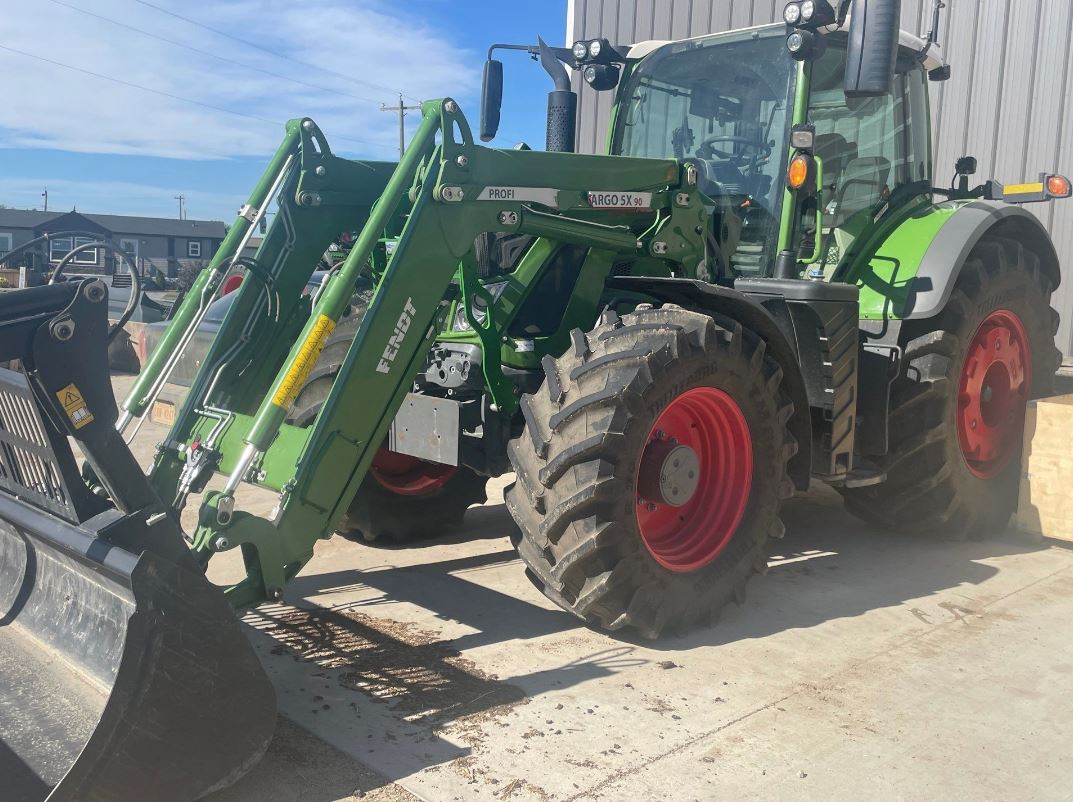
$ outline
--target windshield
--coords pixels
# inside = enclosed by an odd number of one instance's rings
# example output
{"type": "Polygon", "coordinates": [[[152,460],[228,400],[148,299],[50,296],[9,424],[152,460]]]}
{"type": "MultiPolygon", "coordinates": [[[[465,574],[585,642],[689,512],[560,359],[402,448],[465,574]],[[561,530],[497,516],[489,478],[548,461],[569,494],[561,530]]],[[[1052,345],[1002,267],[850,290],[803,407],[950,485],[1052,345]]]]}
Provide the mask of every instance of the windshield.
{"type": "Polygon", "coordinates": [[[775,247],[782,193],[796,66],[785,50],[783,27],[718,35],[664,46],[641,61],[624,88],[612,152],[627,156],[697,160],[701,190],[723,207],[736,210],[717,222],[725,277],[758,273],[775,247]]]}

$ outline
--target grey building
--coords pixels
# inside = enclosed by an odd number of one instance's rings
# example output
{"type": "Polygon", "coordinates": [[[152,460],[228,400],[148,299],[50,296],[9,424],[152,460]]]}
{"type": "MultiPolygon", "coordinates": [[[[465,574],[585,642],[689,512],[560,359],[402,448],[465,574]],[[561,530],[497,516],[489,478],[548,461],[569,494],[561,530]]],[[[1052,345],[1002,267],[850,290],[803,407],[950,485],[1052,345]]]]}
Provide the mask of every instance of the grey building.
{"type": "MultiPolygon", "coordinates": [[[[940,37],[942,58],[953,66],[953,77],[947,82],[932,85],[935,181],[943,183],[952,175],[957,157],[970,154],[979,158],[979,178],[993,177],[1006,184],[1035,179],[1041,171],[1073,173],[1073,93],[1073,6],[1070,0],[945,0],[940,37]]],[[[603,36],[622,46],[648,40],[680,39],[780,21],[785,0],[568,0],[566,42],[603,36]]],[[[1026,207],[1038,215],[1052,233],[1065,269],[1065,280],[1053,300],[1063,318],[1056,342],[1067,357],[1073,355],[1073,200],[1026,207]]],[[[578,116],[578,151],[599,153],[605,150],[612,92],[596,93],[577,80],[580,94],[578,116]]],[[[930,29],[934,0],[902,0],[902,28],[910,32],[923,33],[930,29]]]]}
{"type": "MultiPolygon", "coordinates": [[[[75,211],[65,213],[30,210],[0,209],[0,256],[42,235],[76,231],[94,235],[98,239],[109,240],[131,255],[144,273],[154,268],[169,277],[175,277],[183,263],[202,264],[215,254],[226,233],[226,225],[218,221],[188,220],[80,213],[75,211]]],[[[92,241],[90,237],[57,237],[48,241],[48,246],[26,257],[34,271],[42,272],[54,267],[74,247],[92,241]]],[[[128,272],[125,261],[115,259],[103,249],[90,249],[74,256],[70,272],[110,274],[128,272]]]]}

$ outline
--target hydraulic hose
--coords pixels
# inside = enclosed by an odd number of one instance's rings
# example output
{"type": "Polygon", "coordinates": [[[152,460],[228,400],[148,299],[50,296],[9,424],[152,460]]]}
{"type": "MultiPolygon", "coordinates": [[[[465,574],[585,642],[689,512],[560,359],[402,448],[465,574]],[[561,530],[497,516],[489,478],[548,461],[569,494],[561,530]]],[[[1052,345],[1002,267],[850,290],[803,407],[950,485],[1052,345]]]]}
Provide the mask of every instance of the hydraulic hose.
{"type": "Polygon", "coordinates": [[[77,254],[92,249],[102,248],[122,258],[129,267],[133,285],[132,291],[123,313],[107,335],[109,344],[132,317],[135,310],[141,302],[144,292],[139,271],[129,254],[107,241],[100,240],[77,246],[67,253],[60,262],[50,278],[49,284],[54,284],[62,275],[64,270],[77,254]]]}

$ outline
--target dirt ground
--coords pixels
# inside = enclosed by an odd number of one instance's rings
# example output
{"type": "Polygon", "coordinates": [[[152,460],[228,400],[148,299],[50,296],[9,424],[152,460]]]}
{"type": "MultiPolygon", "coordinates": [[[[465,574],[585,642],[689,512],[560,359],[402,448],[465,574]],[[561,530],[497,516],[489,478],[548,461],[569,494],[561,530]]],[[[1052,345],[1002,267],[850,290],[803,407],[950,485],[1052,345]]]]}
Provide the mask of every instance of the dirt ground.
{"type": "MultiPolygon", "coordinates": [[[[789,502],[786,511],[787,536],[771,548],[768,574],[751,582],[748,600],[711,629],[651,642],[593,632],[546,601],[528,582],[507,538],[511,524],[496,480],[489,489],[489,504],[469,511],[464,527],[409,548],[378,548],[337,537],[318,543],[314,559],[289,587],[282,603],[263,606],[245,615],[246,627],[278,691],[280,716],[276,739],[257,769],[211,802],[377,800],[557,801],[647,799],[1073,799],[1073,637],[1073,549],[1003,531],[979,542],[953,543],[890,534],[861,524],[843,512],[838,495],[822,487],[789,502]]],[[[147,423],[135,443],[138,457],[147,462],[163,430],[147,423]]],[[[239,498],[239,507],[267,514],[275,496],[255,490],[239,498]]],[[[219,555],[210,576],[225,582],[237,568],[233,552],[219,555]]],[[[131,379],[116,378],[120,398],[131,379]]]]}

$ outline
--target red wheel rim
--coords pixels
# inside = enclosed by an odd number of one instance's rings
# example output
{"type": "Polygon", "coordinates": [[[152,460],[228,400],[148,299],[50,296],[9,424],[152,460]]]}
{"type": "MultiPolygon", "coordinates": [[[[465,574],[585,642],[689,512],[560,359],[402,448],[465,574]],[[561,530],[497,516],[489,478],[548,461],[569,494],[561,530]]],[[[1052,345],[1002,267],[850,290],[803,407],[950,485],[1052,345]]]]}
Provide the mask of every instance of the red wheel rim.
{"type": "Polygon", "coordinates": [[[384,488],[396,494],[406,496],[421,496],[428,495],[442,488],[458,471],[458,467],[429,462],[381,448],[374,459],[370,470],[375,480],[384,488]]]}
{"type": "Polygon", "coordinates": [[[751,437],[745,417],[736,402],[722,390],[704,387],[689,390],[676,397],[661,413],[649,433],[637,470],[635,508],[639,531],[647,550],[660,565],[674,572],[687,573],[709,564],[731,541],[744,514],[751,490],[753,462],[751,437]]]}
{"type": "Polygon", "coordinates": [[[1023,324],[1017,315],[1007,310],[996,310],[985,319],[974,335],[967,350],[960,378],[957,417],[959,444],[970,471],[980,479],[989,479],[1000,473],[1020,447],[1031,380],[1031,355],[1029,343],[1023,324]]]}

